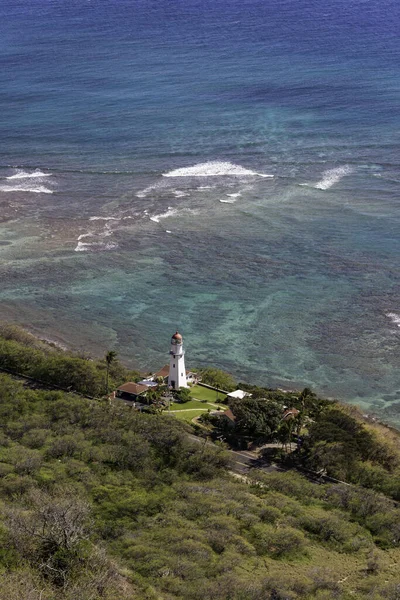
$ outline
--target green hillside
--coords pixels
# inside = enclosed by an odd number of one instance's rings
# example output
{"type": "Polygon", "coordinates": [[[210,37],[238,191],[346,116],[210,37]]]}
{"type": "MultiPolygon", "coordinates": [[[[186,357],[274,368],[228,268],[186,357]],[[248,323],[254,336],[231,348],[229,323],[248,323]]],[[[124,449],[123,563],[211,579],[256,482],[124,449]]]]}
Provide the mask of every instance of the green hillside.
{"type": "MultiPolygon", "coordinates": [[[[228,455],[220,445],[197,443],[188,436],[192,426],[167,414],[141,414],[117,401],[84,398],[71,393],[39,389],[5,374],[0,375],[0,600],[255,600],[336,599],[399,600],[400,509],[394,501],[369,489],[339,484],[315,485],[293,471],[280,474],[255,471],[245,480],[230,472],[228,455]]],[[[396,436],[385,445],[384,434],[378,428],[372,431],[395,463],[396,436]]],[[[32,352],[47,355],[51,352],[34,346],[32,352]]],[[[323,435],[318,428],[314,434],[320,443],[323,435]]],[[[366,438],[357,429],[361,446],[366,438]]],[[[12,340],[15,353],[20,342],[12,340]]]]}

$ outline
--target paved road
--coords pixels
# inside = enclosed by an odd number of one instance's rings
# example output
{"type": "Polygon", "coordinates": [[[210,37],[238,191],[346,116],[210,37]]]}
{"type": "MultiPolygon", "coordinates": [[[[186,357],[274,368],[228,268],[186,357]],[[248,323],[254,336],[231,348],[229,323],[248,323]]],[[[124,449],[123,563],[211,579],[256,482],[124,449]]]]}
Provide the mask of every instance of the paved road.
{"type": "Polygon", "coordinates": [[[253,469],[255,469],[270,473],[275,472],[283,472],[286,470],[278,466],[258,457],[256,453],[249,451],[229,451],[232,462],[231,469],[235,472],[244,475],[249,473],[253,469]]]}
{"type": "MultiPolygon", "coordinates": [[[[241,475],[246,475],[253,469],[257,469],[266,472],[284,472],[285,469],[259,458],[256,452],[244,450],[238,451],[228,450],[231,459],[231,463],[230,467],[232,471],[241,475]]],[[[192,441],[205,445],[214,443],[210,439],[199,437],[189,434],[189,437],[192,441]]]]}

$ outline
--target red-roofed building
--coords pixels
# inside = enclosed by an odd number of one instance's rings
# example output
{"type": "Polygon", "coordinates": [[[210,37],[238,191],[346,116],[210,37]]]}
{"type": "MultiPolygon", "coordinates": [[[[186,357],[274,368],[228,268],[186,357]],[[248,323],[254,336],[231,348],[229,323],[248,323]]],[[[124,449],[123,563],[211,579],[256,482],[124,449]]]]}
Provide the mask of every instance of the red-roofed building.
{"type": "Polygon", "coordinates": [[[119,387],[116,391],[116,397],[125,400],[135,401],[138,400],[144,400],[146,393],[150,388],[146,385],[142,385],[132,382],[127,382],[119,387]]]}
{"type": "Polygon", "coordinates": [[[296,418],[299,414],[300,412],[298,409],[294,408],[289,408],[291,409],[286,409],[282,417],[282,419],[286,421],[289,420],[296,418]]]}
{"type": "Polygon", "coordinates": [[[222,411],[218,411],[216,410],[211,412],[211,416],[218,417],[223,424],[223,425],[229,429],[231,429],[235,427],[236,423],[236,418],[231,410],[232,409],[227,408],[229,409],[222,411]]]}

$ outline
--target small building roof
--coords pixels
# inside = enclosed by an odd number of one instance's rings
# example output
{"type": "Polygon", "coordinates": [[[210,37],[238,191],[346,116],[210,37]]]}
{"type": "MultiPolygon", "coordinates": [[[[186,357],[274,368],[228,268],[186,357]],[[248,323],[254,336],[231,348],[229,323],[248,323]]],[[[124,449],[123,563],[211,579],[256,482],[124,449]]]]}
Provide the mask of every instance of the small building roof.
{"type": "Polygon", "coordinates": [[[288,420],[294,418],[298,415],[300,411],[298,409],[294,408],[289,408],[291,409],[286,409],[283,415],[282,419],[284,420],[288,420]]]}
{"type": "Polygon", "coordinates": [[[216,416],[221,418],[225,417],[231,421],[231,422],[235,422],[236,418],[230,409],[229,408],[225,410],[213,410],[209,413],[213,416],[216,416]]]}
{"type": "Polygon", "coordinates": [[[158,386],[157,382],[154,381],[149,379],[145,379],[138,382],[138,385],[143,385],[148,387],[153,388],[158,386]]]}
{"type": "Polygon", "coordinates": [[[248,393],[242,390],[238,389],[239,390],[236,390],[227,394],[228,397],[231,398],[235,398],[242,399],[246,396],[248,396],[248,393]]]}
{"type": "Polygon", "coordinates": [[[118,387],[118,391],[125,392],[130,394],[139,395],[148,390],[150,388],[146,385],[142,385],[132,382],[128,382],[118,387]]]}
{"type": "Polygon", "coordinates": [[[236,421],[236,417],[235,416],[232,412],[229,408],[223,412],[221,416],[223,416],[227,418],[231,421],[234,422],[236,421]]]}
{"type": "Polygon", "coordinates": [[[169,365],[166,365],[156,373],[153,376],[155,379],[159,377],[160,377],[164,378],[169,376],[169,372],[170,368],[169,365]]]}
{"type": "MultiPolygon", "coordinates": [[[[164,367],[157,372],[152,376],[155,380],[156,379],[159,377],[165,378],[169,376],[170,367],[169,365],[165,365],[164,367]]],[[[195,375],[197,374],[189,369],[186,369],[186,373],[187,375],[190,374],[195,375]]]]}

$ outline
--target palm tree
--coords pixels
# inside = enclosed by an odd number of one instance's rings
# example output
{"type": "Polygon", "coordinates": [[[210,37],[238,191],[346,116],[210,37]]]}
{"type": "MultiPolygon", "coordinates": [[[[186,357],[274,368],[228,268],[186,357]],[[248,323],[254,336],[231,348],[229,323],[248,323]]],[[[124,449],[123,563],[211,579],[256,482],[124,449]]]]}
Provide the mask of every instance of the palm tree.
{"type": "Polygon", "coordinates": [[[115,361],[117,356],[117,352],[112,350],[111,350],[106,353],[105,357],[106,365],[107,365],[106,370],[106,394],[110,393],[109,392],[109,373],[111,364],[115,361]]]}
{"type": "Polygon", "coordinates": [[[308,411],[309,412],[312,405],[312,399],[316,398],[316,394],[309,388],[307,387],[303,389],[298,398],[301,404],[301,410],[298,416],[297,429],[297,435],[300,435],[301,430],[304,424],[305,419],[308,411]]]}

